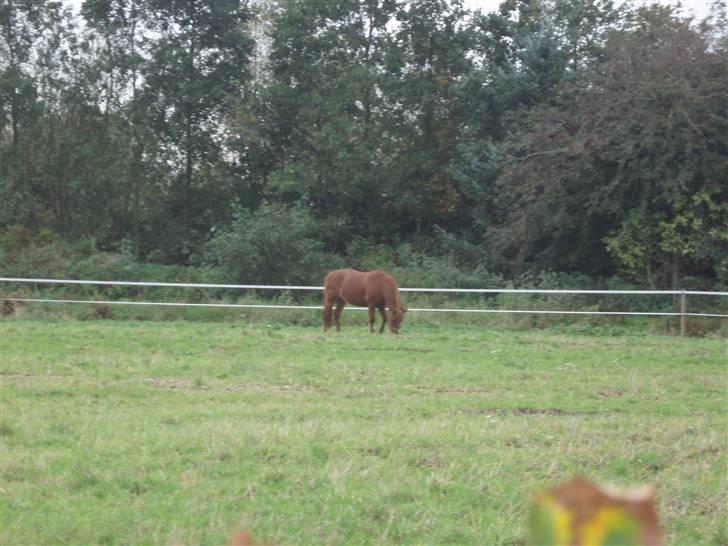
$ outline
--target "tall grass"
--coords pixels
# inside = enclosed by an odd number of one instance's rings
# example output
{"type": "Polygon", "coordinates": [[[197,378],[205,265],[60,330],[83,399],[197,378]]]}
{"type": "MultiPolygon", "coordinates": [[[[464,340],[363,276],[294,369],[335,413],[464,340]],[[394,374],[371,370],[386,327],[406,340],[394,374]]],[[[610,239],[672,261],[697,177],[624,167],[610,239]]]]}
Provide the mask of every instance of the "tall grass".
{"type": "Polygon", "coordinates": [[[348,313],[343,332],[323,335],[317,327],[238,322],[60,321],[3,320],[0,371],[0,542],[4,544],[222,544],[232,529],[244,527],[271,544],[444,544],[521,544],[530,493],[579,472],[603,483],[657,485],[660,516],[670,544],[725,544],[728,493],[725,341],[641,336],[599,337],[534,331],[522,332],[454,324],[430,324],[414,319],[399,336],[366,334],[361,314],[348,313]]]}

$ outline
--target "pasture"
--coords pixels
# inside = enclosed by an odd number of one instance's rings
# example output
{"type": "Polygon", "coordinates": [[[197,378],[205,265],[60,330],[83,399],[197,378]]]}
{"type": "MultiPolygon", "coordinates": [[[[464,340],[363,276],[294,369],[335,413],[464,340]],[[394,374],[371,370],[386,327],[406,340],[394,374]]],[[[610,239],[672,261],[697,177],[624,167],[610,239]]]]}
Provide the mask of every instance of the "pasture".
{"type": "Polygon", "coordinates": [[[626,486],[648,483],[656,485],[659,511],[669,544],[727,544],[728,365],[725,340],[649,336],[589,336],[543,331],[515,332],[460,325],[404,324],[401,336],[368,334],[361,313],[338,334],[315,327],[189,322],[3,320],[1,325],[0,488],[1,544],[222,544],[233,529],[249,528],[255,537],[270,544],[522,544],[529,493],[581,473],[596,481],[626,486]]]}

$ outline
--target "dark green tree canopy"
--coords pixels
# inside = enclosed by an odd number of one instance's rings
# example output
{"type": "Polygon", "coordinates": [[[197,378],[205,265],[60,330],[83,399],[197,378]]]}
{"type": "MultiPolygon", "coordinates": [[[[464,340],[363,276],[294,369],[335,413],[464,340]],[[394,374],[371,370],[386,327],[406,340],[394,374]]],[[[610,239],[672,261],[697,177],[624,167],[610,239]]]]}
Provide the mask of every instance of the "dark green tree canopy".
{"type": "Polygon", "coordinates": [[[710,18],[695,22],[671,6],[616,7],[612,0],[506,0],[491,14],[468,10],[461,0],[338,0],[85,0],[78,15],[57,2],[3,0],[0,9],[0,240],[13,242],[2,263],[18,259],[18,241],[85,241],[97,250],[131,253],[137,260],[182,265],[205,264],[236,280],[300,281],[331,264],[438,263],[440,270],[509,275],[546,269],[603,277],[619,274],[645,286],[680,286],[687,277],[705,285],[728,282],[726,238],[728,40],[725,9],[717,2],[710,18]]]}

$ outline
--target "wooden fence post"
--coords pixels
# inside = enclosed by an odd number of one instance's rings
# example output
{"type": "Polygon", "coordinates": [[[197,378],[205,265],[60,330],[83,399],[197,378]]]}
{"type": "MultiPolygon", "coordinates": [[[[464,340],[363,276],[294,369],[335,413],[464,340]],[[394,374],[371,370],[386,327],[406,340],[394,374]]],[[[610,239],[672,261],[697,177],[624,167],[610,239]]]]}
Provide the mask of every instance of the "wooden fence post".
{"type": "Polygon", "coordinates": [[[681,337],[686,336],[687,330],[687,295],[683,289],[680,296],[680,333],[681,337]]]}

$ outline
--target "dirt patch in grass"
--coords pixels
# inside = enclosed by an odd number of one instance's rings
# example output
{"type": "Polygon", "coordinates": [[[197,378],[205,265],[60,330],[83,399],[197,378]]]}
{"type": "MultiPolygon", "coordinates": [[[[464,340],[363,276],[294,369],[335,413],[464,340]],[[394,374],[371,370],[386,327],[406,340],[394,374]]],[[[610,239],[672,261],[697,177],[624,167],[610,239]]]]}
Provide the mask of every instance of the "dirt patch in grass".
{"type": "Polygon", "coordinates": [[[374,351],[379,352],[383,351],[400,352],[409,352],[426,353],[433,352],[434,349],[417,348],[399,347],[365,347],[361,348],[349,347],[348,350],[355,351],[374,351]]]}
{"type": "Polygon", "coordinates": [[[313,385],[305,384],[256,384],[243,384],[226,387],[224,390],[230,392],[239,392],[255,390],[260,391],[260,390],[280,392],[307,392],[309,393],[322,392],[326,389],[313,385]]]}
{"type": "Polygon", "coordinates": [[[13,383],[17,385],[25,385],[32,382],[41,381],[55,384],[60,383],[73,382],[74,378],[68,375],[52,374],[42,374],[12,373],[0,373],[0,383],[13,383]]]}
{"type": "Polygon", "coordinates": [[[0,423],[0,436],[4,436],[7,437],[11,436],[15,434],[15,430],[11,425],[4,423],[0,423]]]}
{"type": "Polygon", "coordinates": [[[624,395],[624,392],[605,389],[601,389],[596,392],[601,396],[606,397],[620,397],[624,395]]]}
{"type": "Polygon", "coordinates": [[[490,392],[489,390],[481,387],[459,386],[438,386],[416,385],[412,387],[416,390],[438,393],[454,393],[477,394],[482,394],[490,392]]]}
{"type": "Polygon", "coordinates": [[[322,334],[304,333],[306,334],[302,334],[299,340],[310,342],[308,341],[318,341],[326,339],[326,338],[327,337],[322,334]]]}
{"type": "Polygon", "coordinates": [[[444,462],[438,459],[426,458],[418,458],[413,465],[419,468],[424,468],[431,469],[440,468],[445,466],[444,462]]]}
{"type": "Polygon", "coordinates": [[[694,452],[692,452],[680,458],[679,462],[683,462],[696,459],[701,461],[707,458],[712,458],[717,456],[721,454],[722,450],[721,448],[717,446],[711,445],[694,452]]]}
{"type": "Polygon", "coordinates": [[[460,410],[460,413],[494,415],[539,415],[562,416],[576,416],[589,415],[596,412],[587,412],[569,411],[556,408],[469,408],[464,410],[460,410]]]}
{"type": "Polygon", "coordinates": [[[7,382],[22,383],[26,383],[32,381],[35,376],[31,374],[12,374],[0,373],[0,382],[4,383],[7,382]]]}
{"type": "Polygon", "coordinates": [[[264,391],[287,392],[322,392],[325,390],[314,385],[302,384],[272,384],[250,383],[216,387],[213,385],[202,384],[199,380],[151,377],[146,379],[147,383],[156,387],[177,390],[195,389],[218,390],[229,392],[264,391]]]}
{"type": "Polygon", "coordinates": [[[550,344],[560,348],[565,347],[576,347],[593,348],[597,347],[601,348],[608,347],[619,347],[624,345],[618,342],[605,340],[600,338],[596,339],[591,339],[569,338],[570,339],[555,338],[547,340],[550,344]]]}
{"type": "Polygon", "coordinates": [[[192,380],[182,379],[170,379],[164,378],[152,377],[146,379],[146,382],[151,385],[162,388],[175,389],[189,389],[193,388],[194,384],[192,380]]]}

